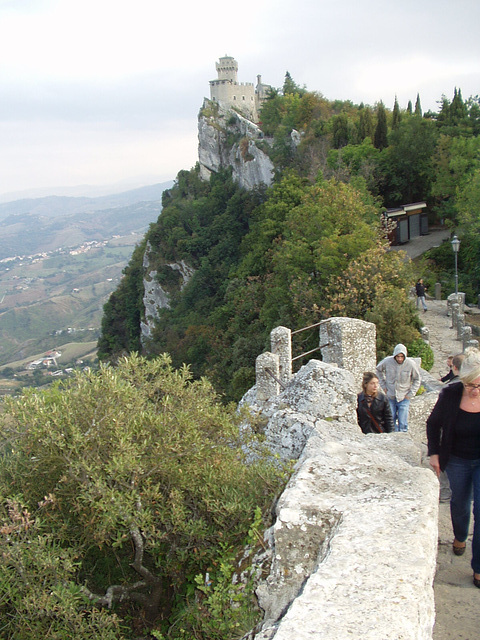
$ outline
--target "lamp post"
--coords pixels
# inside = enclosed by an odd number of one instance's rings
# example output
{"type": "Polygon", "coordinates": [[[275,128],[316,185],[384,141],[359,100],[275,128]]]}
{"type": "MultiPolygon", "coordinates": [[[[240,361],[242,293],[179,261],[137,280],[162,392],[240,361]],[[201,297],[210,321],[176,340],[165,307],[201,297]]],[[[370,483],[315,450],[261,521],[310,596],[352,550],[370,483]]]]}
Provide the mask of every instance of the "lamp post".
{"type": "Polygon", "coordinates": [[[457,299],[458,297],[458,259],[457,261],[460,244],[460,241],[455,234],[451,242],[452,247],[455,257],[455,292],[457,299]]]}

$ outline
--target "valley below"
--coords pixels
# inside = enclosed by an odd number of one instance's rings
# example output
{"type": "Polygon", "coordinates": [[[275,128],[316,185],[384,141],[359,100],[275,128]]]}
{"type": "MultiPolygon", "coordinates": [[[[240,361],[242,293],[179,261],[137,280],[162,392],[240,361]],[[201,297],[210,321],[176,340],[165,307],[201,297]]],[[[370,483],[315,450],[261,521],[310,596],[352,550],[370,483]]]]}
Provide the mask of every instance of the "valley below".
{"type": "Polygon", "coordinates": [[[113,208],[95,209],[110,202],[104,198],[95,199],[67,198],[65,204],[68,215],[62,215],[57,199],[45,198],[29,201],[30,211],[24,211],[18,202],[0,206],[0,394],[11,393],[23,386],[44,384],[79,367],[89,366],[96,361],[96,345],[100,330],[104,304],[118,285],[135,246],[142,241],[149,224],[157,219],[161,211],[161,194],[171,183],[149,187],[147,193],[139,190],[116,196],[113,208]],[[48,359],[49,352],[59,354],[53,361],[48,359]],[[141,200],[146,195],[157,200],[141,200]]]}

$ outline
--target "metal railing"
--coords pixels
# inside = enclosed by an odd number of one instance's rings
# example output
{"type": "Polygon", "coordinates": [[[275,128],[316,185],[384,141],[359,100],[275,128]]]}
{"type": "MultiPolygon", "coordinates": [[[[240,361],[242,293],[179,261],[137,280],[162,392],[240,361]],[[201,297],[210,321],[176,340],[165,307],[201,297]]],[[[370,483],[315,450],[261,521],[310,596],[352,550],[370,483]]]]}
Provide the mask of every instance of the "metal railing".
{"type": "MultiPolygon", "coordinates": [[[[292,358],[291,360],[293,364],[293,362],[313,353],[320,350],[325,347],[331,343],[326,343],[317,347],[292,358]]],[[[291,336],[307,330],[315,328],[326,322],[328,320],[323,320],[319,322],[297,330],[291,332],[291,336]]]]}
{"type": "Polygon", "coordinates": [[[284,389],[286,388],[286,386],[269,368],[264,368],[265,372],[269,375],[284,389]]]}

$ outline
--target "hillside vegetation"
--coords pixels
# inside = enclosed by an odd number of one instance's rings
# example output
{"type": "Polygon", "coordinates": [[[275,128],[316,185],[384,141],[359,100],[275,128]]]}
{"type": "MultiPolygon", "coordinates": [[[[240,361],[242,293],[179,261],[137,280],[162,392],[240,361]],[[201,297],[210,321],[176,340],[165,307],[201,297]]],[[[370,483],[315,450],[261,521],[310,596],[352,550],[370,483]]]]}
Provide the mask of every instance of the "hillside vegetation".
{"type": "MultiPolygon", "coordinates": [[[[163,193],[163,215],[150,228],[143,244],[132,257],[125,278],[106,304],[99,347],[100,358],[111,360],[124,352],[143,351],[151,356],[168,351],[176,367],[188,362],[196,376],[207,375],[227,398],[238,399],[253,384],[255,357],[269,346],[269,331],[278,324],[298,329],[332,315],[349,315],[377,323],[379,358],[388,353],[396,342],[413,343],[418,336],[418,320],[407,295],[417,273],[395,252],[389,252],[380,218],[383,208],[427,200],[431,223],[462,224],[478,178],[480,139],[480,109],[478,97],[464,101],[458,89],[451,101],[443,96],[438,113],[422,113],[420,98],[402,110],[396,101],[391,111],[380,102],[374,107],[330,100],[296,85],[288,73],[282,90],[273,91],[261,110],[261,126],[267,138],[261,145],[275,163],[276,173],[273,187],[246,192],[234,184],[228,171],[219,172],[207,183],[200,180],[198,167],[180,172],[173,188],[163,193]],[[151,340],[141,345],[140,322],[143,318],[143,252],[149,242],[150,269],[156,269],[158,281],[170,294],[171,308],[162,310],[151,340]],[[196,272],[185,287],[166,263],[183,260],[194,268],[196,272]],[[300,144],[292,143],[292,130],[300,132],[300,144]]],[[[445,263],[439,272],[434,261],[421,266],[425,280],[450,282],[452,266],[445,263]]],[[[301,352],[317,346],[315,337],[306,335],[296,348],[301,352]]],[[[478,241],[470,234],[465,240],[478,256],[478,241]]],[[[472,291],[477,284],[472,258],[472,291]]]]}

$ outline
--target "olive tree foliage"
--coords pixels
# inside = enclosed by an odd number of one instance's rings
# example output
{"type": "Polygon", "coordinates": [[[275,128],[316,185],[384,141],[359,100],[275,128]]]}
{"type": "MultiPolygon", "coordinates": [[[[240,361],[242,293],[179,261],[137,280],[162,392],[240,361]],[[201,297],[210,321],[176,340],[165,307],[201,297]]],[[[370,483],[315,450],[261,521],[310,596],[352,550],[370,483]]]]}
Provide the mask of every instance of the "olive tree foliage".
{"type": "Polygon", "coordinates": [[[117,636],[101,632],[68,635],[68,621],[60,638],[121,638],[117,618],[104,616],[119,602],[133,604],[142,617],[153,622],[161,612],[167,614],[176,595],[183,593],[196,574],[214,565],[220,549],[241,544],[257,507],[267,513],[273,495],[283,480],[283,471],[270,463],[259,449],[251,461],[255,443],[240,435],[238,425],[243,416],[220,404],[209,382],[204,379],[193,381],[187,367],[174,371],[167,355],[148,361],[134,354],[121,360],[116,368],[104,365],[99,371],[80,374],[67,384],[38,392],[29,389],[21,398],[6,398],[0,418],[1,451],[0,480],[1,507],[0,614],[6,637],[27,639],[41,636],[54,623],[61,626],[63,619],[83,616],[85,624],[117,628],[117,636]],[[14,632],[22,619],[31,619],[36,633],[14,632]],[[247,465],[245,450],[251,455],[247,465]]]}

